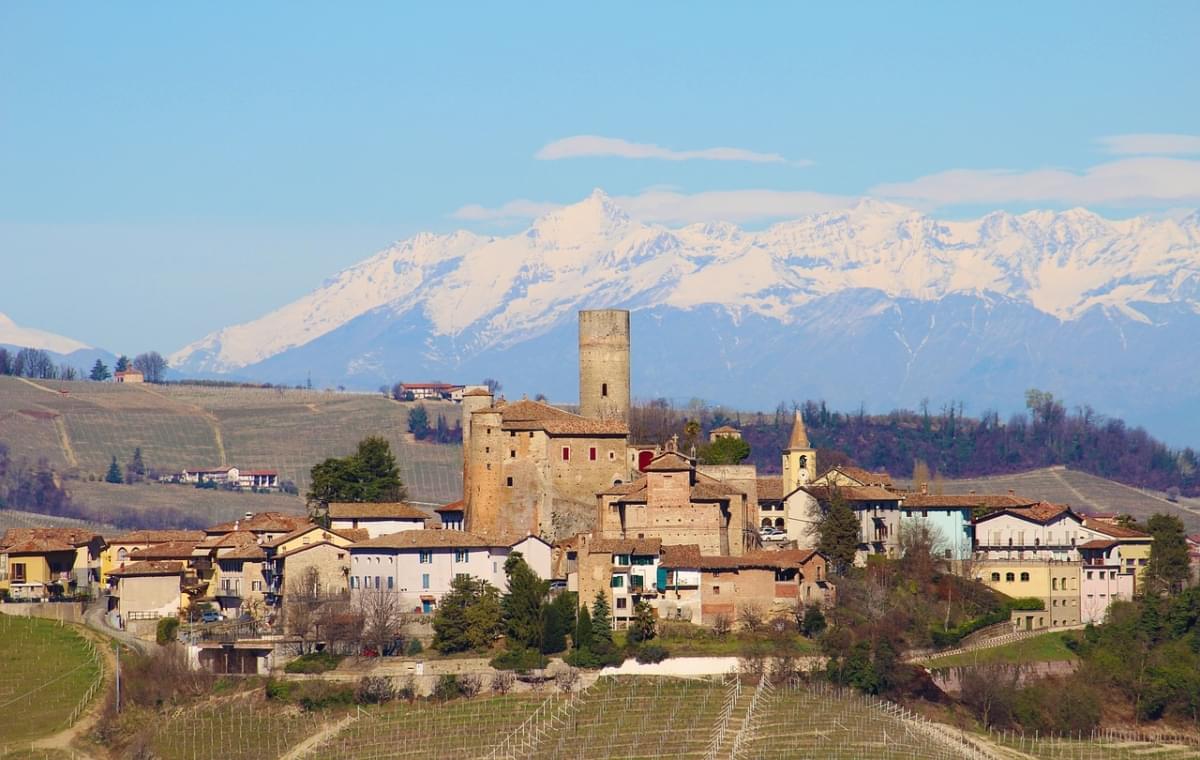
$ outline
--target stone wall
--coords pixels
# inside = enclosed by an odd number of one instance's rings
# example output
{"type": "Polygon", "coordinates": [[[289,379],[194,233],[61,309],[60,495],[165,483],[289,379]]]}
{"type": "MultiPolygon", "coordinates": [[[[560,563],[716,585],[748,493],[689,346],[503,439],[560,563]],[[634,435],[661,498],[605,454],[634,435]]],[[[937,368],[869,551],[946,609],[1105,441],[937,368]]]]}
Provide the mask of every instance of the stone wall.
{"type": "Polygon", "coordinates": [[[586,310],[579,313],[579,327],[580,413],[583,417],[628,420],[630,401],[630,313],[624,310],[586,310]]]}

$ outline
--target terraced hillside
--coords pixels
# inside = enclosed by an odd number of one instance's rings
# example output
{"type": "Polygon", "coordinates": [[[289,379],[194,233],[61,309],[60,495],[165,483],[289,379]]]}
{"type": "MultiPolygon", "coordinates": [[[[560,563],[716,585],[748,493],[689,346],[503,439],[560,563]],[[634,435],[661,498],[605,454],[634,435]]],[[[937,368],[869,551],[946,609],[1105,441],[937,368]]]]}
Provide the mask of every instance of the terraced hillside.
{"type": "MultiPolygon", "coordinates": [[[[114,455],[122,465],[130,459],[135,447],[141,447],[147,468],[173,473],[185,468],[233,464],[245,468],[270,468],[305,490],[311,465],[327,457],[348,454],[365,435],[380,434],[390,441],[413,500],[434,503],[450,502],[461,495],[461,448],[413,442],[407,432],[407,418],[412,404],[398,403],[377,394],[355,394],[308,390],[219,388],[28,380],[0,376],[0,437],[17,461],[45,459],[59,471],[77,479],[101,478],[114,455]]],[[[442,413],[453,426],[460,409],[451,403],[426,404],[432,420],[442,413]]],[[[127,506],[137,506],[154,493],[129,488],[127,506]]]]}
{"type": "Polygon", "coordinates": [[[1051,467],[1016,474],[944,481],[944,488],[946,493],[1003,493],[1010,490],[1027,497],[1068,504],[1083,511],[1127,513],[1142,520],[1157,512],[1179,515],[1190,532],[1200,531],[1200,499],[1181,498],[1178,502],[1170,502],[1164,493],[1139,489],[1082,472],[1062,467],[1051,467]]]}
{"type": "Polygon", "coordinates": [[[117,532],[114,527],[106,524],[90,522],[84,520],[46,515],[16,510],[0,509],[0,534],[10,528],[59,527],[85,528],[107,535],[117,532]]]}

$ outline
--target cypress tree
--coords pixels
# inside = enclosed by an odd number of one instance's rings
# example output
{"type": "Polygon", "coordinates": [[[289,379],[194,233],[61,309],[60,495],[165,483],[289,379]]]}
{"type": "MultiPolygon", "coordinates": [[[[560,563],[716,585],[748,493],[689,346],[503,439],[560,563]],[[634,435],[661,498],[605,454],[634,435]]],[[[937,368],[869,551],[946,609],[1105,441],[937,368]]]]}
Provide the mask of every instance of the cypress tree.
{"type": "Polygon", "coordinates": [[[520,552],[513,552],[505,562],[505,571],[508,581],[508,590],[501,600],[504,622],[510,645],[525,648],[540,648],[543,628],[543,615],[549,583],[540,579],[524,560],[520,552]]]}
{"type": "Polygon", "coordinates": [[[598,591],[592,606],[591,624],[592,630],[592,650],[601,653],[605,653],[611,650],[613,645],[612,630],[612,619],[608,601],[603,591],[598,591]]]}
{"type": "Polygon", "coordinates": [[[821,552],[826,555],[838,575],[843,575],[853,563],[860,541],[860,531],[859,518],[846,500],[835,490],[817,526],[819,538],[818,547],[821,552]]]}
{"type": "Polygon", "coordinates": [[[574,650],[586,649],[590,649],[593,642],[593,635],[591,615],[587,606],[583,605],[578,612],[577,623],[573,638],[574,650]]]}
{"type": "Polygon", "coordinates": [[[113,456],[105,477],[105,481],[109,483],[119,484],[124,482],[121,470],[118,464],[115,456],[113,456]]]}

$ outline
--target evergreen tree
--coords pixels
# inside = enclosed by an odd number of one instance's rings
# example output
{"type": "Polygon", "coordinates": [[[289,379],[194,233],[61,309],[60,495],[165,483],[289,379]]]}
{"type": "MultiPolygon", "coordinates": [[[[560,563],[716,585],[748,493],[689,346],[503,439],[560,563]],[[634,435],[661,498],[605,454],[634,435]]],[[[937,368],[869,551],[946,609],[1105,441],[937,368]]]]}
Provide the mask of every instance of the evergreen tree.
{"type": "Polygon", "coordinates": [[[126,468],[126,475],[130,480],[130,482],[139,482],[143,480],[145,476],[145,467],[140,447],[135,447],[133,458],[126,468]]]}
{"type": "Polygon", "coordinates": [[[413,434],[416,439],[423,440],[429,435],[429,427],[428,414],[423,404],[419,404],[411,409],[408,416],[408,426],[409,432],[413,434]]]}
{"type": "Polygon", "coordinates": [[[378,502],[401,501],[407,497],[407,492],[399,477],[399,471],[387,440],[377,436],[371,436],[360,442],[355,454],[341,458],[329,458],[313,467],[311,471],[311,484],[307,497],[311,509],[332,502],[378,502]]]}
{"type": "Polygon", "coordinates": [[[835,488],[817,526],[819,539],[818,548],[829,560],[836,574],[843,575],[853,564],[860,540],[860,529],[859,518],[844,497],[835,488]]]}
{"type": "Polygon", "coordinates": [[[473,578],[467,575],[459,575],[451,582],[451,591],[444,595],[438,607],[433,620],[434,636],[433,647],[444,654],[472,650],[482,651],[490,647],[501,629],[501,614],[498,591],[495,587],[485,581],[473,578]]]}
{"type": "Polygon", "coordinates": [[[468,638],[471,647],[477,651],[487,651],[503,631],[502,611],[499,590],[493,585],[482,580],[476,580],[474,590],[474,602],[467,608],[468,638]]]}
{"type": "Polygon", "coordinates": [[[115,372],[123,372],[129,369],[130,365],[130,360],[126,355],[121,355],[117,360],[115,367],[115,372]]]}
{"type": "Polygon", "coordinates": [[[820,635],[826,629],[826,621],[823,613],[819,606],[815,605],[811,605],[806,608],[801,625],[801,631],[804,636],[809,638],[813,638],[820,635]]]}
{"type": "Polygon", "coordinates": [[[113,456],[105,477],[105,481],[109,483],[119,484],[124,482],[121,470],[117,462],[116,456],[113,456]]]}
{"type": "Polygon", "coordinates": [[[702,464],[725,465],[731,465],[740,464],[750,456],[751,449],[748,443],[741,438],[727,437],[722,437],[711,443],[700,448],[698,458],[702,464]]]}
{"type": "Polygon", "coordinates": [[[566,650],[566,634],[567,630],[560,608],[554,604],[548,604],[543,608],[540,650],[543,654],[555,654],[566,650]]]}
{"type": "Polygon", "coordinates": [[[91,381],[100,382],[111,378],[111,374],[107,366],[98,358],[90,371],[89,378],[91,381]]]}
{"type": "Polygon", "coordinates": [[[579,610],[573,640],[574,650],[586,649],[590,649],[593,643],[592,622],[588,606],[584,605],[579,610]]]}
{"type": "Polygon", "coordinates": [[[592,640],[592,650],[601,653],[605,653],[612,650],[613,644],[611,612],[607,598],[603,591],[598,591],[593,603],[591,616],[592,640]]]}
{"type": "Polygon", "coordinates": [[[548,588],[548,582],[541,580],[525,561],[520,552],[513,552],[506,561],[504,567],[508,582],[508,591],[501,600],[505,629],[511,647],[536,649],[540,647],[543,627],[543,614],[548,588]]]}
{"type": "Polygon", "coordinates": [[[634,608],[634,617],[628,633],[628,640],[632,643],[640,643],[654,638],[656,631],[656,619],[652,607],[644,600],[638,602],[634,608]]]}
{"type": "Polygon", "coordinates": [[[1146,581],[1147,591],[1152,594],[1167,593],[1175,593],[1181,590],[1190,573],[1190,563],[1184,528],[1179,517],[1159,513],[1152,516],[1147,522],[1146,529],[1154,538],[1146,571],[1146,581]]]}

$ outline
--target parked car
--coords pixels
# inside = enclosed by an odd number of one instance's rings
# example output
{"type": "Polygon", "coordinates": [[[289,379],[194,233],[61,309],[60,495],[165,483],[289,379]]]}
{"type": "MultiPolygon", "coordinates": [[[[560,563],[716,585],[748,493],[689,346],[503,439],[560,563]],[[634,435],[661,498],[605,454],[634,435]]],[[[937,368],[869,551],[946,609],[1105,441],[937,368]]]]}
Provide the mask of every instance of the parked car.
{"type": "Polygon", "coordinates": [[[201,620],[205,623],[214,623],[219,622],[222,620],[220,613],[214,610],[204,610],[201,614],[201,620]]]}

